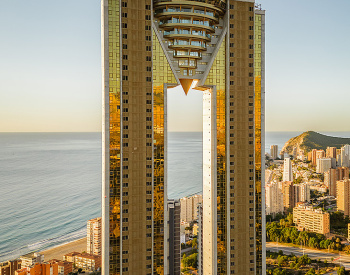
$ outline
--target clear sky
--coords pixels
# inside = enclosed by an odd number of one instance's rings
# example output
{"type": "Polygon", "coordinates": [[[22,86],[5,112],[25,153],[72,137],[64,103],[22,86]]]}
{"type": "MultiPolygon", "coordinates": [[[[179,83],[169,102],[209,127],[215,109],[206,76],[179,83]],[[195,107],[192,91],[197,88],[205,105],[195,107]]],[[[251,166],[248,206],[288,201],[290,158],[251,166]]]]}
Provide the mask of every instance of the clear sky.
{"type": "MultiPolygon", "coordinates": [[[[101,126],[100,0],[62,0],[58,1],[36,0],[2,0],[0,4],[0,132],[29,131],[100,131],[101,126]]],[[[350,77],[350,34],[349,0],[296,0],[292,1],[278,0],[259,0],[266,12],[266,131],[350,131],[350,93],[348,84],[350,77]]],[[[201,92],[191,90],[187,98],[180,89],[169,90],[169,131],[198,131],[202,129],[201,92]]]]}

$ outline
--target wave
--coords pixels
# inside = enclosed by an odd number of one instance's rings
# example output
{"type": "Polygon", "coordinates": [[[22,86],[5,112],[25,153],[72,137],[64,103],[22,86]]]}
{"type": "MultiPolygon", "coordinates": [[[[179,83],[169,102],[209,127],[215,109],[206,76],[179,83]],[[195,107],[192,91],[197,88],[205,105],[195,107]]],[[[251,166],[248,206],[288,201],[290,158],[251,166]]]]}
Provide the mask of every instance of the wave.
{"type": "Polygon", "coordinates": [[[65,244],[82,238],[86,235],[86,226],[74,231],[68,232],[59,236],[42,240],[31,244],[25,245],[10,251],[6,251],[0,255],[0,262],[17,258],[22,255],[33,252],[37,252],[65,244]]]}

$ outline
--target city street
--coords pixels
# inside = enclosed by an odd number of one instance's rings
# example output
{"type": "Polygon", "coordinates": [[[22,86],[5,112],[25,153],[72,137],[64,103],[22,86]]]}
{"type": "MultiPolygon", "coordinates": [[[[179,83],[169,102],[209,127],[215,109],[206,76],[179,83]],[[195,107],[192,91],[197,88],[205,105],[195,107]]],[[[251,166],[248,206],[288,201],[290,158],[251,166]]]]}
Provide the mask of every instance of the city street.
{"type": "Polygon", "coordinates": [[[321,259],[322,261],[326,260],[330,263],[332,258],[333,258],[333,262],[339,264],[343,265],[346,269],[350,269],[350,256],[344,255],[343,253],[340,257],[340,255],[336,253],[330,253],[308,248],[294,247],[287,246],[279,243],[266,242],[266,249],[271,251],[273,252],[277,252],[280,250],[282,250],[284,254],[292,254],[292,253],[297,256],[303,256],[301,255],[306,254],[312,259],[321,259]]]}

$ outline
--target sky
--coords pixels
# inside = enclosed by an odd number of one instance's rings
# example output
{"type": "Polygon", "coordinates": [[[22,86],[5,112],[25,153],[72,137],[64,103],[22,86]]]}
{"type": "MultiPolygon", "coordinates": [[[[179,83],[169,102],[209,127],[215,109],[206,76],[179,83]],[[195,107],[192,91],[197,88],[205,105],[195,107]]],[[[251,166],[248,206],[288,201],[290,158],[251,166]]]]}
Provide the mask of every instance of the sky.
{"type": "MultiPolygon", "coordinates": [[[[36,0],[1,0],[0,5],[0,132],[97,132],[101,130],[101,97],[100,0],[62,0],[58,1],[36,0]]],[[[296,0],[292,1],[278,0],[259,0],[266,12],[266,131],[304,131],[309,130],[329,132],[334,131],[350,131],[349,114],[350,93],[348,82],[350,71],[349,37],[350,19],[348,13],[350,6],[350,0],[296,0]]],[[[179,87],[168,91],[168,118],[170,131],[202,131],[202,111],[201,92],[192,89],[186,97],[179,87]]]]}

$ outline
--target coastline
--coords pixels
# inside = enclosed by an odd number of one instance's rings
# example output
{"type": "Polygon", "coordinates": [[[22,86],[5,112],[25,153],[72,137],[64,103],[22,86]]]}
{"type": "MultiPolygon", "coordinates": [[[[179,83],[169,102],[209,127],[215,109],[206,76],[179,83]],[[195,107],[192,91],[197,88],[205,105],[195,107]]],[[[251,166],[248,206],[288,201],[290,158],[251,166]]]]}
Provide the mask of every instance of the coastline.
{"type": "Polygon", "coordinates": [[[86,242],[87,238],[86,237],[70,242],[45,250],[39,252],[44,255],[44,260],[47,261],[54,259],[61,260],[63,260],[63,255],[64,255],[71,252],[82,252],[87,250],[87,246],[86,242]]]}

